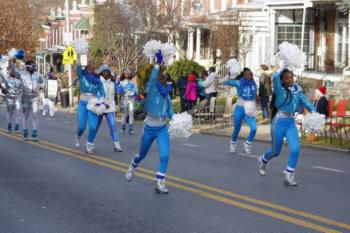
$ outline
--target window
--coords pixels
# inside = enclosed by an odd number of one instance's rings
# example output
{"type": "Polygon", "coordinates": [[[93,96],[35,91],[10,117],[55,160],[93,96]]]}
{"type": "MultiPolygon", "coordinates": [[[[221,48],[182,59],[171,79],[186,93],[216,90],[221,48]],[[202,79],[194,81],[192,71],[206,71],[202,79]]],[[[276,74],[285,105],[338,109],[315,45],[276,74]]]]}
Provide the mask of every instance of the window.
{"type": "MultiPolygon", "coordinates": [[[[277,45],[281,44],[281,43],[286,41],[290,43],[295,44],[301,47],[302,35],[302,25],[296,24],[287,24],[283,25],[283,24],[277,26],[277,45]]],[[[313,33],[314,29],[313,25],[305,25],[303,51],[306,55],[306,60],[305,64],[307,69],[313,69],[314,67],[314,48],[313,46],[314,42],[313,33]]]]}

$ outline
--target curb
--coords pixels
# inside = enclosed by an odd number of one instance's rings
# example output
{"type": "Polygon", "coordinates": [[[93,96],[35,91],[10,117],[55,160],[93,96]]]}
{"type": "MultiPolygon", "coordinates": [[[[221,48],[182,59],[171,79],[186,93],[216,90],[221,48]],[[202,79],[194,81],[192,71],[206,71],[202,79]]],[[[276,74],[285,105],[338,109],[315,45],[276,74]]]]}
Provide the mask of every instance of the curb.
{"type": "MultiPolygon", "coordinates": [[[[335,152],[350,153],[350,149],[336,148],[309,144],[301,143],[301,148],[313,149],[318,150],[325,150],[335,152]]],[[[196,134],[209,135],[224,137],[230,137],[229,135],[222,133],[213,132],[209,132],[205,130],[201,129],[196,129],[192,131],[192,132],[196,134]]],[[[255,139],[254,140],[254,141],[266,143],[267,143],[271,142],[269,140],[255,139]]],[[[241,139],[245,139],[246,138],[238,137],[241,139]]]]}

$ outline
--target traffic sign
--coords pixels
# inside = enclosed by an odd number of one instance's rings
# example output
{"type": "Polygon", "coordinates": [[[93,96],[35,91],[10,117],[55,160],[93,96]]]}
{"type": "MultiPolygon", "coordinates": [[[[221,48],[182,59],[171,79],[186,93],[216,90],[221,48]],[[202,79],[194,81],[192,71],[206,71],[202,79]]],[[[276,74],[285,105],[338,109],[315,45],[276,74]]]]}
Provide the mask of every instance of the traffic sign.
{"type": "Polygon", "coordinates": [[[63,55],[63,59],[62,63],[65,65],[69,65],[75,63],[73,62],[77,60],[77,55],[72,46],[70,46],[64,51],[63,55]]]}

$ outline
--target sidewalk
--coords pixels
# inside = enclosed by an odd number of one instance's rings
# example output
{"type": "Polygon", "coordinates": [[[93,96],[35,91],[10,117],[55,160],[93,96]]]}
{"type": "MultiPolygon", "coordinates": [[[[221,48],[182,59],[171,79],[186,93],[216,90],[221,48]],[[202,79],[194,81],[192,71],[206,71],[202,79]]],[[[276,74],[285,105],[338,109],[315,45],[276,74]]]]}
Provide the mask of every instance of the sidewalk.
{"type": "MultiPolygon", "coordinates": [[[[232,134],[233,130],[233,126],[230,126],[226,127],[222,125],[195,125],[192,131],[196,134],[210,135],[221,136],[230,138],[232,134]]],[[[271,138],[270,135],[270,124],[258,124],[255,139],[257,141],[268,143],[270,143],[271,138]]],[[[325,150],[341,152],[350,152],[350,150],[346,148],[335,147],[318,145],[314,144],[306,143],[301,142],[301,146],[305,148],[308,148],[320,150],[325,150]]],[[[247,138],[247,137],[249,133],[249,128],[247,125],[243,124],[240,131],[239,138],[243,138],[243,139],[247,138]]]]}

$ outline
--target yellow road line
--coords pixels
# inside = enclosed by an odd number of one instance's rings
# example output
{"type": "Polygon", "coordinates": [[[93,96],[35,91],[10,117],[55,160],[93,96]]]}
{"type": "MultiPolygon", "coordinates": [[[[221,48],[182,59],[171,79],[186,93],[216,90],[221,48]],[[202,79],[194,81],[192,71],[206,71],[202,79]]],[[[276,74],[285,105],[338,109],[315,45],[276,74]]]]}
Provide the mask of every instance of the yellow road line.
{"type": "MultiPolygon", "coordinates": [[[[350,231],[350,225],[345,223],[340,222],[317,215],[294,209],[257,199],[235,193],[225,190],[206,185],[196,182],[181,178],[175,177],[176,176],[167,175],[167,180],[171,180],[184,183],[195,187],[225,195],[231,197],[246,201],[252,203],[271,208],[311,219],[324,223],[346,229],[350,231]]],[[[53,147],[59,148],[63,150],[70,151],[70,152],[93,158],[102,161],[107,162],[121,166],[127,168],[129,165],[125,163],[104,157],[95,155],[86,155],[85,153],[62,146],[45,141],[40,141],[40,143],[53,147]]],[[[138,168],[138,172],[143,172],[149,174],[155,174],[155,171],[150,170],[142,168],[138,168]]]]}
{"type": "MultiPolygon", "coordinates": [[[[166,182],[170,186],[193,193],[197,194],[203,197],[234,206],[251,211],[257,213],[275,218],[280,220],[298,225],[321,232],[340,232],[330,228],[315,224],[293,217],[282,214],[269,210],[236,201],[203,191],[170,181],[166,182]]],[[[28,142],[29,144],[49,150],[57,152],[57,153],[67,155],[91,163],[95,164],[121,172],[125,172],[126,168],[114,165],[101,161],[96,160],[95,158],[90,158],[93,156],[87,156],[81,152],[77,153],[73,150],[59,146],[61,148],[55,148],[50,145],[44,145],[47,144],[52,144],[50,143],[46,143],[28,142]]],[[[154,177],[141,173],[137,172],[135,176],[141,177],[148,180],[154,180],[154,177]]],[[[2,132],[0,134],[17,140],[21,140],[21,138],[17,136],[10,135],[2,132]]]]}

